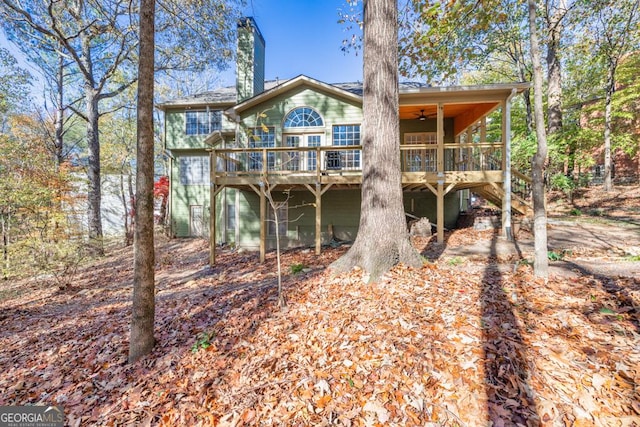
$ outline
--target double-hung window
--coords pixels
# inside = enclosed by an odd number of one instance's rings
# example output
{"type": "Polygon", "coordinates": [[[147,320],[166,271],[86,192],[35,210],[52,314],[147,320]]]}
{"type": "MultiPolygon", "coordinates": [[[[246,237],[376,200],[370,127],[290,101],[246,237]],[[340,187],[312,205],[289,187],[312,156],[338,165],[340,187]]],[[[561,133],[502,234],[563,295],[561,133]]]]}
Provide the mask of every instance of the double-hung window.
{"type": "Polygon", "coordinates": [[[210,165],[209,156],[204,155],[200,156],[184,156],[179,158],[179,171],[180,183],[183,185],[208,185],[210,182],[210,165]]]}
{"type": "Polygon", "coordinates": [[[187,135],[207,135],[217,130],[221,130],[222,122],[222,112],[219,110],[203,110],[199,111],[185,111],[186,127],[185,131],[187,135]]]}
{"type": "MultiPolygon", "coordinates": [[[[333,128],[333,146],[345,146],[360,145],[360,125],[335,125],[333,128]]],[[[345,169],[360,169],[361,150],[344,150],[339,152],[339,158],[340,168],[345,169]]]]}
{"type": "Polygon", "coordinates": [[[231,202],[231,200],[227,202],[226,207],[226,225],[228,230],[235,230],[237,225],[236,222],[236,212],[235,198],[231,202]]]}
{"type": "MultiPolygon", "coordinates": [[[[252,128],[249,138],[249,148],[271,148],[275,146],[275,128],[273,127],[261,128],[263,127],[252,128]]],[[[251,152],[249,155],[249,170],[254,171],[262,170],[262,152],[251,152]]],[[[270,151],[267,155],[267,166],[269,170],[273,170],[275,167],[275,153],[270,151]]]]}

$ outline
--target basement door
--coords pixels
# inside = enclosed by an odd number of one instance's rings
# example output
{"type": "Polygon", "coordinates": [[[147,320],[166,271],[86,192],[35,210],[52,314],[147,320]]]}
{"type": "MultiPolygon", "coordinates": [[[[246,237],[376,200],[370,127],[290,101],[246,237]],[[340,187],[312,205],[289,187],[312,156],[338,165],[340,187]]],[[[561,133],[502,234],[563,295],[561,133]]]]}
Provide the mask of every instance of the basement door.
{"type": "Polygon", "coordinates": [[[202,205],[190,205],[190,236],[195,237],[204,237],[204,213],[202,205]]]}

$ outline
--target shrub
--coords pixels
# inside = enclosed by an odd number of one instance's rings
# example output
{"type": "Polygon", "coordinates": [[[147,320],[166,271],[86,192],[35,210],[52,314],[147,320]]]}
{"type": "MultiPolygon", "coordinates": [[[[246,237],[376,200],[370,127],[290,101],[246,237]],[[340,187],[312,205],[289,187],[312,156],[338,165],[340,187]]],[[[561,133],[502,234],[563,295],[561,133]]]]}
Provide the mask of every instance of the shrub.
{"type": "Polygon", "coordinates": [[[569,177],[562,173],[557,173],[550,178],[549,184],[551,189],[558,190],[568,195],[572,194],[571,193],[576,187],[575,183],[571,177],[569,177]]]}
{"type": "Polygon", "coordinates": [[[303,271],[306,267],[304,264],[300,263],[295,263],[290,266],[290,270],[292,274],[297,274],[303,271]]]}

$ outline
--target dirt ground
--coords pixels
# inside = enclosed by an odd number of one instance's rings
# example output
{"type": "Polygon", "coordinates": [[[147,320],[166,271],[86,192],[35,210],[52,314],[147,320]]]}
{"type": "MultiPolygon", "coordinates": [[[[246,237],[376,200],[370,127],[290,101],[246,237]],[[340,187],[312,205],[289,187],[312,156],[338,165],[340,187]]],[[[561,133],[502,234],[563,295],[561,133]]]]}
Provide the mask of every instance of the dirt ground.
{"type": "MultiPolygon", "coordinates": [[[[640,264],[637,260],[640,255],[640,186],[629,186],[617,189],[617,193],[607,196],[599,187],[579,190],[571,203],[562,193],[550,193],[548,224],[548,249],[558,255],[557,259],[550,260],[550,274],[573,278],[590,272],[613,277],[640,277],[640,264]]],[[[430,259],[452,259],[461,258],[478,260],[493,257],[516,262],[533,260],[534,246],[531,220],[514,217],[515,240],[507,241],[495,230],[477,232],[468,229],[446,232],[444,245],[439,245],[429,238],[424,248],[424,254],[430,259]]]]}
{"type": "Polygon", "coordinates": [[[0,405],[55,404],[63,406],[68,425],[190,425],[241,426],[262,425],[329,426],[558,426],[640,426],[640,259],[640,188],[626,187],[610,197],[592,188],[570,203],[556,195],[550,195],[549,250],[555,254],[548,283],[535,278],[530,267],[534,242],[525,225],[519,229],[514,242],[502,239],[497,231],[465,229],[447,232],[444,244],[436,244],[433,238],[413,240],[428,262],[421,270],[397,267],[377,284],[365,286],[358,271],[336,277],[325,270],[348,247],[326,248],[318,258],[310,248],[284,252],[286,311],[276,308],[274,253],[268,253],[266,263],[259,264],[257,254],[221,249],[216,266],[208,266],[208,242],[198,239],[157,239],[156,347],[153,354],[134,365],[126,364],[132,279],[132,248],[112,247],[104,259],[81,268],[65,287],[44,276],[0,283],[0,405]],[[304,265],[304,272],[292,273],[294,265],[304,265]]]}

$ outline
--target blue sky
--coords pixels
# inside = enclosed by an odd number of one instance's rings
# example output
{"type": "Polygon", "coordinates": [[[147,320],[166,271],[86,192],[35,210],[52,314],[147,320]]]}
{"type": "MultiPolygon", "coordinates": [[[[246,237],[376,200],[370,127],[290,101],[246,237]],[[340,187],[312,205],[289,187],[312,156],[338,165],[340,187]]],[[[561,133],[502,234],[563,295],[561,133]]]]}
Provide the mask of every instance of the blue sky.
{"type": "MultiPolygon", "coordinates": [[[[362,56],[351,52],[345,54],[341,49],[342,41],[351,37],[352,33],[347,31],[345,25],[338,24],[339,9],[348,10],[347,0],[248,0],[245,10],[245,16],[253,16],[266,41],[266,64],[265,75],[266,79],[287,79],[302,74],[329,83],[362,81],[362,56]]],[[[0,30],[0,46],[8,48],[19,60],[23,67],[33,70],[17,49],[9,44],[0,30]]],[[[233,66],[221,76],[220,84],[224,86],[235,84],[235,67],[233,66]]],[[[41,93],[40,83],[36,82],[34,92],[41,93]]],[[[38,77],[35,71],[33,76],[38,77]]]]}
{"type": "Polygon", "coordinates": [[[329,83],[362,81],[362,54],[356,56],[354,52],[343,53],[340,48],[344,39],[352,37],[346,30],[346,26],[337,23],[339,18],[338,9],[348,10],[347,0],[314,0],[310,1],[296,0],[249,0],[245,12],[246,16],[253,16],[266,42],[266,79],[286,79],[302,74],[329,83]]]}

